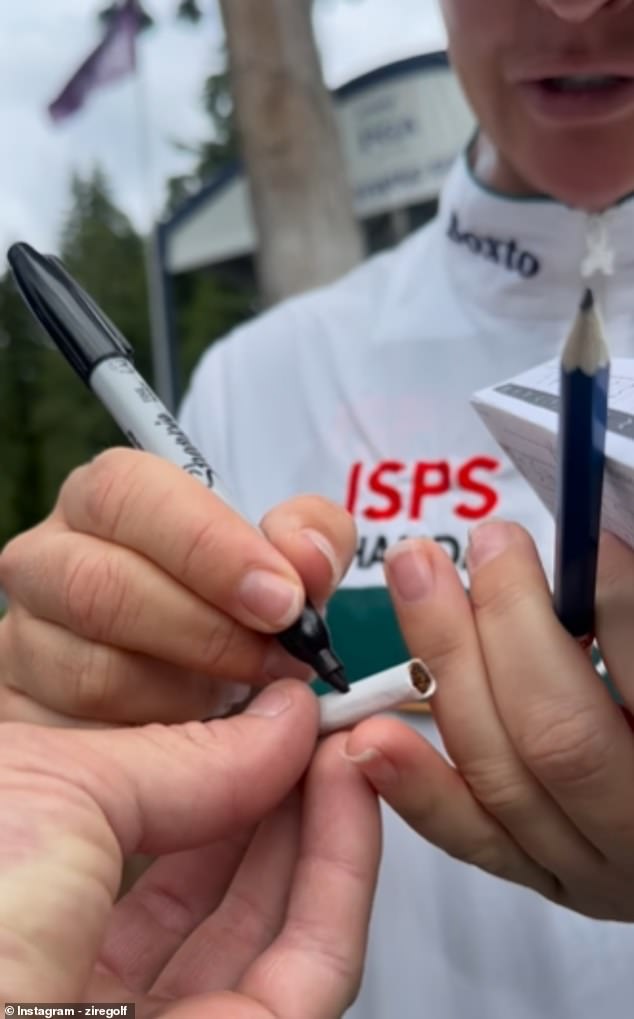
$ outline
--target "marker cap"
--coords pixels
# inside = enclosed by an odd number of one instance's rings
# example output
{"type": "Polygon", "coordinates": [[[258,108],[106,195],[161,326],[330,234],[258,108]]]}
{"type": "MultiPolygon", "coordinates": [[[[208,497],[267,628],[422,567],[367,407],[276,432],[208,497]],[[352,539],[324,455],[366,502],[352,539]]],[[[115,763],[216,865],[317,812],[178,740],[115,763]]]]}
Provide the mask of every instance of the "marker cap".
{"type": "Polygon", "coordinates": [[[28,244],[18,243],[11,246],[7,256],[17,284],[26,302],[47,333],[52,337],[79,376],[87,383],[95,366],[103,360],[112,357],[132,357],[132,347],[119,330],[97,306],[90,296],[74,281],[57,258],[40,254],[28,244]]]}

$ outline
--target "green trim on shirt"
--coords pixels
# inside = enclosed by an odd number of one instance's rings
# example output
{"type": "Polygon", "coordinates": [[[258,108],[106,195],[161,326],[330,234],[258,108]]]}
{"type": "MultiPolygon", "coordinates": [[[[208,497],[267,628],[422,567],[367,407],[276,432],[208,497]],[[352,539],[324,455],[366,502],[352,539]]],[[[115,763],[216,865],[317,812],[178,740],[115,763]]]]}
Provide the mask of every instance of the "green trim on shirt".
{"type": "MultiPolygon", "coordinates": [[[[369,587],[363,588],[339,589],[328,604],[327,620],[332,639],[333,647],[343,662],[349,679],[353,682],[404,661],[411,657],[401,635],[396,616],[386,587],[369,587]]],[[[608,677],[601,677],[616,703],[622,703],[622,698],[608,677]]],[[[317,694],[329,692],[331,687],[318,680],[313,686],[317,694]]],[[[599,657],[595,650],[592,657],[596,668],[599,657]]]]}
{"type": "MultiPolygon", "coordinates": [[[[402,638],[388,592],[385,587],[356,588],[338,590],[328,605],[327,620],[334,649],[343,662],[349,679],[354,681],[408,659],[410,655],[402,638]]],[[[330,688],[318,681],[314,687],[317,693],[324,693],[330,688]]]]}

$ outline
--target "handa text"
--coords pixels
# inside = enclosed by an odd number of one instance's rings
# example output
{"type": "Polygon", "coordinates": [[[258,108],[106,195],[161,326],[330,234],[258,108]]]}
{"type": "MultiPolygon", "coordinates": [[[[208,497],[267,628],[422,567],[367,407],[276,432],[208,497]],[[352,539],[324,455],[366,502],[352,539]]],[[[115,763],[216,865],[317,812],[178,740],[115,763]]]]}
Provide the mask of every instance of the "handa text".
{"type": "MultiPolygon", "coordinates": [[[[389,548],[398,541],[405,540],[412,537],[429,537],[425,535],[418,535],[402,534],[395,540],[386,535],[362,535],[359,539],[353,562],[359,570],[369,570],[373,567],[384,562],[385,555],[389,548]]],[[[465,551],[458,537],[448,534],[431,535],[433,540],[445,550],[453,563],[460,568],[465,568],[465,551]]]]}

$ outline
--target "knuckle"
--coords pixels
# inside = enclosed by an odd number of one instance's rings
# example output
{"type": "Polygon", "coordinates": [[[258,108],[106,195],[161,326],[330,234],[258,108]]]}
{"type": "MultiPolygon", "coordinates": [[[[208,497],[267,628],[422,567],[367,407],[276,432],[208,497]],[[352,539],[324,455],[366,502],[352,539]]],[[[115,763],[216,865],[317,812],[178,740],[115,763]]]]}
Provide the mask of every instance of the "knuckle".
{"type": "Polygon", "coordinates": [[[212,747],[214,754],[214,770],[226,771],[227,775],[232,771],[227,757],[231,757],[232,749],[232,742],[230,736],[231,726],[223,726],[223,719],[207,722],[191,720],[181,724],[174,730],[176,738],[181,744],[185,744],[196,749],[201,749],[206,752],[212,747]]]}
{"type": "Polygon", "coordinates": [[[29,602],[34,591],[41,590],[43,586],[49,585],[52,577],[56,583],[58,574],[55,564],[59,547],[57,543],[66,529],[59,521],[50,517],[34,527],[12,538],[0,553],[0,583],[7,594],[17,597],[21,601],[29,602]]]}
{"type": "Polygon", "coordinates": [[[470,594],[474,608],[482,616],[488,616],[494,621],[510,620],[530,611],[535,602],[536,595],[545,590],[545,580],[542,567],[532,538],[522,526],[507,522],[508,545],[503,554],[485,565],[486,569],[477,571],[471,585],[470,594]]]}
{"type": "Polygon", "coordinates": [[[352,952],[345,943],[338,943],[333,940],[329,930],[319,928],[308,920],[296,916],[286,921],[281,937],[284,946],[291,950],[310,953],[323,967],[324,971],[334,976],[344,985],[350,987],[350,1002],[356,995],[361,975],[360,967],[352,952]]]}
{"type": "Polygon", "coordinates": [[[185,896],[179,894],[178,890],[155,878],[150,882],[143,883],[135,890],[135,895],[138,905],[149,917],[153,924],[172,934],[182,937],[186,936],[192,928],[192,912],[191,907],[185,896]]]}
{"type": "Polygon", "coordinates": [[[187,534],[182,536],[182,545],[178,575],[186,581],[191,575],[200,573],[200,563],[212,562],[217,558],[222,540],[215,519],[213,517],[206,517],[190,527],[187,534]]]}
{"type": "Polygon", "coordinates": [[[443,614],[435,615],[433,628],[426,626],[423,634],[417,627],[407,634],[407,642],[411,653],[418,656],[424,660],[433,674],[440,680],[443,675],[450,676],[463,670],[466,663],[470,662],[467,645],[468,639],[464,629],[454,617],[443,614]]]}
{"type": "Polygon", "coordinates": [[[294,529],[300,530],[306,526],[321,530],[338,544],[353,545],[356,539],[356,525],[351,514],[343,507],[324,496],[311,494],[292,497],[281,505],[267,512],[261,522],[262,529],[273,534],[294,529]]]}
{"type": "MultiPolygon", "coordinates": [[[[27,643],[26,656],[23,648],[21,618],[21,612],[9,610],[3,618],[0,628],[0,661],[2,661],[2,669],[0,673],[0,691],[4,692],[10,688],[20,689],[20,676],[26,664],[26,669],[32,670],[33,655],[30,642],[27,643]]],[[[0,706],[0,720],[9,717],[0,706]]]]}
{"type": "Polygon", "coordinates": [[[138,456],[125,450],[112,449],[99,454],[90,464],[76,472],[75,485],[81,485],[83,508],[88,528],[98,534],[112,536],[117,533],[120,521],[130,500],[134,498],[136,485],[134,480],[138,478],[138,456]]]}
{"type": "Polygon", "coordinates": [[[34,531],[27,531],[11,539],[4,547],[0,555],[0,583],[8,594],[18,578],[29,568],[28,564],[32,561],[33,551],[33,537],[34,531]]]}
{"type": "Polygon", "coordinates": [[[574,787],[600,782],[605,775],[610,759],[610,743],[596,722],[596,714],[589,705],[572,706],[568,703],[542,703],[535,711],[526,713],[522,729],[518,738],[518,750],[530,769],[547,785],[574,787]]]}
{"type": "Polygon", "coordinates": [[[478,839],[460,851],[456,858],[487,873],[503,879],[512,880],[516,875],[516,870],[512,857],[504,841],[492,833],[478,839]]]}
{"type": "Polygon", "coordinates": [[[347,511],[323,495],[301,494],[290,498],[280,506],[266,514],[265,518],[281,511],[305,521],[311,520],[334,514],[344,516],[348,515],[347,511]]]}
{"type": "Polygon", "coordinates": [[[282,538],[293,532],[299,531],[304,527],[308,526],[313,518],[306,515],[301,508],[297,506],[298,499],[292,499],[267,511],[260,520],[260,529],[274,544],[282,538]]]}
{"type": "Polygon", "coordinates": [[[461,767],[462,775],[478,801],[493,815],[507,819],[525,810],[527,804],[528,792],[525,778],[516,770],[508,760],[501,760],[494,758],[474,760],[461,767]]]}
{"type": "Polygon", "coordinates": [[[192,719],[172,726],[154,722],[143,727],[143,735],[146,741],[153,744],[170,759],[174,761],[178,760],[184,768],[190,766],[192,759],[201,753],[213,755],[213,771],[219,778],[219,785],[223,791],[223,796],[232,801],[234,797],[236,783],[233,778],[232,770],[244,751],[239,741],[232,737],[231,719],[203,721],[192,719]]]}
{"type": "Polygon", "coordinates": [[[206,722],[195,720],[168,726],[160,723],[150,723],[142,728],[143,739],[165,757],[166,766],[173,768],[176,761],[179,768],[190,773],[194,788],[201,774],[199,763],[202,754],[210,761],[219,791],[216,807],[218,814],[226,818],[226,831],[240,831],[249,821],[249,809],[248,798],[244,794],[244,785],[241,780],[239,764],[246,755],[242,730],[236,727],[233,719],[220,719],[206,722]]]}
{"type": "Polygon", "coordinates": [[[352,516],[348,510],[325,497],[318,495],[306,497],[306,508],[317,523],[323,522],[329,531],[334,532],[347,540],[354,541],[356,536],[356,525],[352,516]]]}
{"type": "Polygon", "coordinates": [[[67,624],[77,633],[99,640],[109,639],[115,632],[125,607],[126,618],[133,623],[135,613],[126,596],[126,586],[120,566],[110,556],[81,553],[69,558],[65,576],[62,585],[61,598],[67,624]]]}
{"type": "Polygon", "coordinates": [[[235,668],[233,651],[237,634],[237,629],[229,620],[219,615],[211,625],[199,651],[200,655],[200,662],[204,664],[206,672],[214,672],[226,662],[235,668]]]}
{"type": "Polygon", "coordinates": [[[22,543],[25,536],[18,536],[7,543],[0,554],[0,584],[8,591],[11,585],[12,580],[20,568],[22,560],[22,543]]]}
{"type": "Polygon", "coordinates": [[[501,622],[509,619],[523,611],[530,601],[530,594],[523,579],[516,579],[507,575],[504,577],[497,576],[496,583],[485,584],[481,582],[473,584],[470,592],[473,605],[481,618],[486,617],[493,622],[501,622]]]}
{"type": "Polygon", "coordinates": [[[234,886],[227,897],[223,911],[221,931],[222,941],[235,944],[253,951],[257,950],[264,944],[269,944],[278,932],[280,925],[280,920],[273,908],[266,909],[263,902],[259,901],[257,894],[250,894],[245,887],[234,886]]]}
{"type": "Polygon", "coordinates": [[[61,485],[58,496],[58,505],[62,508],[75,491],[82,488],[84,483],[84,479],[89,470],[90,464],[83,464],[70,471],[61,485]]]}
{"type": "Polygon", "coordinates": [[[82,654],[73,654],[71,665],[67,660],[69,700],[67,710],[78,717],[89,718],[97,720],[111,720],[116,712],[120,702],[122,691],[127,685],[119,663],[114,661],[112,651],[105,646],[86,642],[82,654]]]}

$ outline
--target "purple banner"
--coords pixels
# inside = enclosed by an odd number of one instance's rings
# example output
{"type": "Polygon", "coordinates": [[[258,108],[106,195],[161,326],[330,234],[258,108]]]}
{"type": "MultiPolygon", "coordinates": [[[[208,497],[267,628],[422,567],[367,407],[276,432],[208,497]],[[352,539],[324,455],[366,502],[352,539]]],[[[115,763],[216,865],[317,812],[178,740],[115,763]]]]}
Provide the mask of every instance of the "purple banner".
{"type": "Polygon", "coordinates": [[[92,91],[117,80],[135,71],[136,65],[136,37],[139,31],[141,20],[137,0],[126,0],[113,18],[102,41],[83,63],[58,96],[47,108],[52,119],[57,122],[73,114],[81,108],[92,91]]]}

